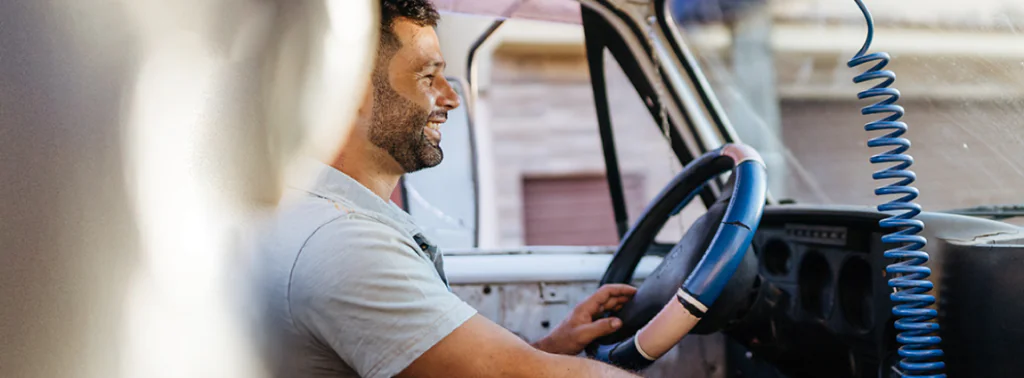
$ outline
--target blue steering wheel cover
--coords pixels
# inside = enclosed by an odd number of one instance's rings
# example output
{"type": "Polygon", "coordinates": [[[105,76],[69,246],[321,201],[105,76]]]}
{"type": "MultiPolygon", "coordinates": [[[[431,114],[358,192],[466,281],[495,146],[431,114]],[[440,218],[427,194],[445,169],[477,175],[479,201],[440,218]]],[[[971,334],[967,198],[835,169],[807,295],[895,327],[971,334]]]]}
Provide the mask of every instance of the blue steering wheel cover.
{"type": "Polygon", "coordinates": [[[709,306],[715,301],[739,266],[755,233],[761,217],[766,197],[767,173],[762,162],[754,160],[746,160],[739,163],[733,170],[736,179],[735,190],[728,206],[721,225],[701,261],[683,284],[683,289],[693,295],[702,303],[709,306]]]}
{"type": "Polygon", "coordinates": [[[670,217],[678,215],[685,207],[687,205],[706,187],[703,183],[691,192],[676,206],[670,214],[670,217]]]}
{"type": "Polygon", "coordinates": [[[614,344],[604,345],[599,345],[593,356],[593,358],[599,361],[607,363],[614,363],[611,359],[611,353],[615,348],[618,343],[614,344]]]}

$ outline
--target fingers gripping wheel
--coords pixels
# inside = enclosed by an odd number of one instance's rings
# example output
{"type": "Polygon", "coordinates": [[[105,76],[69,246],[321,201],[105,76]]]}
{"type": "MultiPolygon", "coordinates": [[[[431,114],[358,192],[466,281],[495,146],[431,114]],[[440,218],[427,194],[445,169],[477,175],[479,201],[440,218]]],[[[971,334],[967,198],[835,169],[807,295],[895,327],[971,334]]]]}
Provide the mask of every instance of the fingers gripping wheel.
{"type": "Polygon", "coordinates": [[[703,219],[693,226],[688,233],[664,259],[656,271],[644,281],[633,301],[616,314],[627,325],[634,324],[633,328],[623,327],[630,334],[617,336],[614,341],[602,339],[587,347],[587,353],[593,357],[627,369],[639,369],[647,366],[670,349],[692,330],[715,302],[743,261],[764,210],[767,183],[765,166],[759,154],[751,147],[740,144],[728,144],[694,160],[684,168],[652,202],[623,239],[601,283],[630,283],[635,268],[668,218],[676,214],[698,194],[706,182],[729,170],[733,171],[732,195],[727,206],[721,203],[711,207],[703,219]],[[691,262],[703,251],[703,256],[694,268],[691,262]],[[708,219],[721,220],[716,224],[706,223],[708,219]],[[690,233],[704,233],[709,235],[690,235],[690,233]]]}

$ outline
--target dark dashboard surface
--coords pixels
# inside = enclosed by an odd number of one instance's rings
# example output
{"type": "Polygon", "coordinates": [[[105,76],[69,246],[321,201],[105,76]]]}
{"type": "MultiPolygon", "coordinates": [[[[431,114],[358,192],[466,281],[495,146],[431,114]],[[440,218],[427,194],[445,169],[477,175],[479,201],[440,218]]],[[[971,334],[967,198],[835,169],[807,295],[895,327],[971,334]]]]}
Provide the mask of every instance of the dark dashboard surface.
{"type": "MultiPolygon", "coordinates": [[[[886,377],[897,348],[885,268],[890,262],[882,254],[894,245],[882,245],[881,236],[894,230],[882,230],[877,222],[885,216],[870,208],[823,206],[773,206],[766,209],[752,246],[757,257],[760,282],[756,301],[745,316],[725,331],[745,349],[744,358],[764,361],[789,377],[886,377]]],[[[932,293],[937,299],[948,373],[952,376],[990,377],[1015,376],[1024,370],[1023,347],[1017,345],[1024,337],[1024,235],[1017,226],[979,218],[927,212],[917,218],[924,221],[933,280],[937,287],[932,293]]],[[[731,371],[731,376],[777,376],[758,371],[758,364],[748,362],[731,371]]]]}

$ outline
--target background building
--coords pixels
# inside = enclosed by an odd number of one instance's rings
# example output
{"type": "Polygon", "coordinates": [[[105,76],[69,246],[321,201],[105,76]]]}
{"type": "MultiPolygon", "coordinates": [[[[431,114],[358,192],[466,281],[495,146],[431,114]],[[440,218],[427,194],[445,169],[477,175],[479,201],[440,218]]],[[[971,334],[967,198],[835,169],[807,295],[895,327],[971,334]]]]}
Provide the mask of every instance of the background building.
{"type": "MultiPolygon", "coordinates": [[[[864,145],[869,137],[861,126],[875,118],[860,115],[860,108],[871,103],[857,100],[856,92],[867,88],[850,82],[865,67],[847,68],[847,63],[863,42],[866,26],[853,1],[780,0],[754,5],[732,15],[685,24],[683,33],[703,63],[702,67],[742,139],[758,147],[770,162],[771,189],[777,198],[792,198],[799,202],[877,204],[868,158],[873,152],[864,145]]],[[[921,202],[928,211],[987,204],[1020,202],[1020,189],[1024,183],[1024,71],[1024,3],[1000,0],[875,2],[868,1],[877,22],[874,50],[890,52],[907,116],[902,119],[910,125],[921,202]]],[[[489,128],[490,145],[482,152],[492,164],[494,201],[480,206],[495,206],[496,235],[482,236],[482,243],[503,246],[550,244],[612,244],[616,243],[593,102],[580,25],[513,19],[505,23],[478,54],[479,109],[476,128],[489,128]]],[[[635,91],[614,63],[608,69],[610,99],[631,220],[679,169],[635,91]]],[[[713,14],[705,4],[701,14],[713,14]]]]}

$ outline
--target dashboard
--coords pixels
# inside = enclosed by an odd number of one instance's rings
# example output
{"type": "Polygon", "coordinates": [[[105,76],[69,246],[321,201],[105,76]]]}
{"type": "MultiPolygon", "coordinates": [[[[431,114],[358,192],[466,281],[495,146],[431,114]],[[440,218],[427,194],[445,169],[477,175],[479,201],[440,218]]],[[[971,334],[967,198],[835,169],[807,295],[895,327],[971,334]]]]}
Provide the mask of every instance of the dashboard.
{"type": "MultiPolygon", "coordinates": [[[[898,376],[889,368],[898,359],[886,268],[890,262],[882,253],[896,246],[882,244],[881,236],[894,230],[882,230],[877,223],[885,216],[870,208],[827,206],[786,206],[767,207],[751,247],[757,258],[757,280],[749,304],[724,331],[742,346],[738,358],[750,360],[736,366],[742,376],[774,377],[879,377],[898,376]]],[[[948,374],[952,376],[1014,376],[1024,369],[1024,360],[1018,357],[1024,349],[1016,344],[1024,334],[1024,266],[1024,233],[1016,226],[980,218],[925,212],[917,217],[925,222],[928,252],[937,301],[948,374]]]]}

